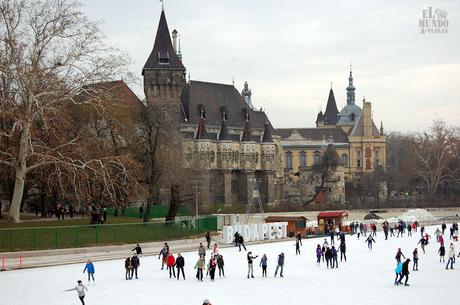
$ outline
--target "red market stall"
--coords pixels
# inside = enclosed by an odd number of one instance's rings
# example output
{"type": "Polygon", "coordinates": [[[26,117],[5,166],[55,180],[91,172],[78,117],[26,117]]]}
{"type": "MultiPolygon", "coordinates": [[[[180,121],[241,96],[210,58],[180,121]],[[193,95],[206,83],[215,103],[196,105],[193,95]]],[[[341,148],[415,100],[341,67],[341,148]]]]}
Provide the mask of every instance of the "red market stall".
{"type": "Polygon", "coordinates": [[[332,211],[328,212],[320,212],[317,217],[318,221],[318,230],[319,232],[323,232],[333,230],[338,227],[340,229],[342,229],[342,225],[343,219],[348,217],[348,213],[345,211],[332,211]]]}

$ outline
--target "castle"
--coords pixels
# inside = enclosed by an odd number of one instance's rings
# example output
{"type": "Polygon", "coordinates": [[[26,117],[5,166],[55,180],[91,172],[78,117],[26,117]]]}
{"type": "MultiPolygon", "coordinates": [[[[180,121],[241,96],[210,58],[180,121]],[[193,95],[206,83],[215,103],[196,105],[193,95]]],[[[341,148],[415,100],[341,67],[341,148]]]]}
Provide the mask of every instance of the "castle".
{"type": "Polygon", "coordinates": [[[153,48],[143,68],[144,90],[147,102],[157,105],[161,112],[181,134],[181,146],[185,167],[190,168],[198,164],[203,173],[199,178],[200,191],[199,200],[203,206],[216,205],[228,206],[252,203],[256,195],[265,204],[282,203],[287,193],[283,184],[301,169],[307,169],[320,160],[322,154],[327,144],[334,144],[344,164],[346,179],[352,179],[357,174],[374,170],[377,165],[385,166],[385,137],[382,129],[378,131],[372,119],[371,103],[364,101],[362,109],[355,104],[353,81],[351,70],[347,95],[347,104],[339,113],[331,88],[325,112],[317,115],[316,128],[274,129],[264,111],[254,109],[251,100],[252,93],[246,82],[241,93],[232,85],[198,81],[186,81],[186,69],[182,61],[182,55],[177,46],[177,30],[172,31],[172,41],[164,11],[162,10],[153,48]]]}

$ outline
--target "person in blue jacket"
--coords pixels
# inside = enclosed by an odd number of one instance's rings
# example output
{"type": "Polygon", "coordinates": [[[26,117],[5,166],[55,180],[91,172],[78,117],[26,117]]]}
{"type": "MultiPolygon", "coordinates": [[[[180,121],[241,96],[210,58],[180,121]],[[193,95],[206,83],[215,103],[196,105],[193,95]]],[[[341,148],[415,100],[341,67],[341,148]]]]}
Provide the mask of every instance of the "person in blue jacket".
{"type": "Polygon", "coordinates": [[[89,283],[92,277],[93,282],[95,281],[94,277],[95,269],[93,264],[91,260],[89,259],[88,259],[84,269],[83,272],[84,274],[86,270],[88,273],[88,281],[89,283]]]}
{"type": "Polygon", "coordinates": [[[396,263],[398,264],[397,265],[395,271],[396,275],[394,283],[394,285],[398,285],[401,284],[398,280],[399,277],[401,276],[403,263],[400,261],[396,263]]]}

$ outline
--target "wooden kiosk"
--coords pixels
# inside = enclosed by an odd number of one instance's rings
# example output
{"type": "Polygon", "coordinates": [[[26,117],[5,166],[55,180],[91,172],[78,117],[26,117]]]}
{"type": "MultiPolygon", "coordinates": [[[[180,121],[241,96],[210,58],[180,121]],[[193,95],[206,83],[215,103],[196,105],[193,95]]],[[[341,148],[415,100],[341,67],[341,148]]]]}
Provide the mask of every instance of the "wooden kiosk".
{"type": "Polygon", "coordinates": [[[348,213],[345,211],[333,211],[329,212],[320,212],[317,217],[318,223],[318,232],[329,232],[330,230],[334,230],[338,227],[341,231],[342,229],[342,223],[343,219],[348,217],[348,213]]]}
{"type": "Polygon", "coordinates": [[[306,236],[306,232],[307,230],[306,226],[306,222],[308,219],[302,216],[270,216],[266,218],[265,219],[265,223],[283,222],[287,222],[288,224],[287,229],[287,233],[288,237],[292,237],[299,233],[304,237],[306,236]]]}

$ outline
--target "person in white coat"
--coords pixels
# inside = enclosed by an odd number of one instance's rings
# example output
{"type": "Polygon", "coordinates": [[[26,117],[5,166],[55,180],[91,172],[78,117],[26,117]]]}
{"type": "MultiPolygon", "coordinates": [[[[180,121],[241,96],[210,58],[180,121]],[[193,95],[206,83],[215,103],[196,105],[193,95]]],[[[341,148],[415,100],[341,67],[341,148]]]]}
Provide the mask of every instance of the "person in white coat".
{"type": "Polygon", "coordinates": [[[448,254],[448,261],[446,267],[446,269],[449,269],[449,262],[450,264],[450,269],[454,269],[453,268],[453,264],[455,263],[455,248],[453,243],[451,243],[449,247],[448,254]]]}
{"type": "Polygon", "coordinates": [[[87,291],[88,290],[86,286],[83,285],[81,280],[78,280],[77,283],[78,283],[76,287],[70,289],[64,290],[67,291],[71,291],[76,290],[79,298],[82,304],[83,305],[85,305],[84,299],[85,297],[85,291],[87,291]]]}

